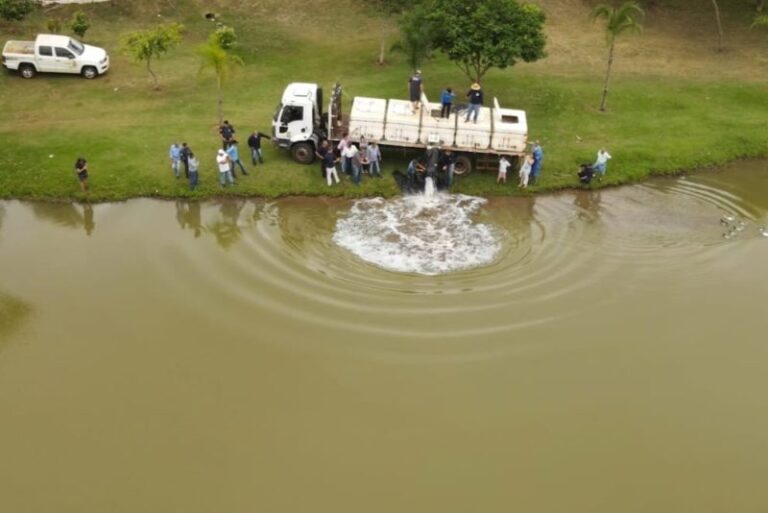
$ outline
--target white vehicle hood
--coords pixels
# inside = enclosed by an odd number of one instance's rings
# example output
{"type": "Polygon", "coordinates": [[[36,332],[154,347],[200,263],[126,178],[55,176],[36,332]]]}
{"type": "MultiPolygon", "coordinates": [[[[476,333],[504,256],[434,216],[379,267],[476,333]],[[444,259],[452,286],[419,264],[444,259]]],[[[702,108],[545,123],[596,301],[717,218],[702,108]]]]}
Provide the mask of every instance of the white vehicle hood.
{"type": "Polygon", "coordinates": [[[80,57],[83,61],[96,62],[100,62],[108,55],[104,49],[86,44],[84,47],[84,52],[80,57]]]}

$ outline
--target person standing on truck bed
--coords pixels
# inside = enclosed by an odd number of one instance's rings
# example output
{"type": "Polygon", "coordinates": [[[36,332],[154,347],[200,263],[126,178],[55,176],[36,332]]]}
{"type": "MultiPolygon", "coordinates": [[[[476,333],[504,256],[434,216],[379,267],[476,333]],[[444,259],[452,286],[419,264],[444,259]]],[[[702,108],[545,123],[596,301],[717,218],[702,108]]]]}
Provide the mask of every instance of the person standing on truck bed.
{"type": "Polygon", "coordinates": [[[251,151],[252,161],[252,165],[256,166],[258,158],[259,163],[264,164],[263,156],[261,149],[261,138],[263,137],[271,140],[271,137],[258,131],[254,131],[249,137],[247,141],[249,147],[251,151]]]}
{"type": "Polygon", "coordinates": [[[483,103],[483,92],[479,83],[475,82],[471,86],[469,91],[466,96],[469,100],[469,103],[465,122],[469,122],[470,116],[473,116],[473,122],[477,123],[478,114],[483,103]]]}
{"type": "Polygon", "coordinates": [[[421,70],[417,69],[414,74],[410,77],[408,82],[409,86],[409,96],[411,103],[412,113],[416,113],[419,105],[421,94],[423,90],[423,83],[421,75],[421,70]]]}
{"type": "Polygon", "coordinates": [[[450,86],[442,91],[441,96],[441,105],[442,103],[441,112],[441,118],[449,118],[451,113],[452,103],[455,96],[450,86]]]}
{"type": "Polygon", "coordinates": [[[226,150],[228,147],[235,133],[235,128],[230,124],[228,120],[224,120],[223,124],[219,127],[219,132],[222,138],[222,149],[226,150]]]}

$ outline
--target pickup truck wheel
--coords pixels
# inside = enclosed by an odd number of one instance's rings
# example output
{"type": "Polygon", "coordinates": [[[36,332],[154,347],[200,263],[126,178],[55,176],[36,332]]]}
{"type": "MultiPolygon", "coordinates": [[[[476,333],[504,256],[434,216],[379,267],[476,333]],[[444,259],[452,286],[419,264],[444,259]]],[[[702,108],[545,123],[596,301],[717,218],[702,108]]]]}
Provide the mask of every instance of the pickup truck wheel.
{"type": "Polygon", "coordinates": [[[291,154],[294,160],[300,163],[305,164],[311,164],[315,157],[314,150],[311,144],[304,142],[300,142],[295,144],[291,148],[291,154]]]}
{"type": "Polygon", "coordinates": [[[93,79],[98,76],[98,72],[96,68],[91,66],[86,66],[81,70],[82,76],[86,79],[93,79]]]}
{"type": "Polygon", "coordinates": [[[469,174],[472,170],[472,163],[469,157],[464,155],[458,155],[456,159],[454,167],[454,175],[462,176],[469,174]]]}
{"type": "Polygon", "coordinates": [[[36,70],[35,67],[29,64],[24,65],[20,66],[19,71],[22,77],[22,78],[29,79],[33,78],[36,74],[36,70]]]}

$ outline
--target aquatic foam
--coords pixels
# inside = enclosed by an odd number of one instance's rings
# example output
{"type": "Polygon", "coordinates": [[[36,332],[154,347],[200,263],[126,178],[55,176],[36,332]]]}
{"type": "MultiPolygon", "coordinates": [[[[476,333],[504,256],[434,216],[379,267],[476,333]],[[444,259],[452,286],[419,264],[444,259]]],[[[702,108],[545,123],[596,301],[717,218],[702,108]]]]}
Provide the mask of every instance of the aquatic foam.
{"type": "Polygon", "coordinates": [[[487,265],[495,259],[501,248],[498,236],[490,226],[473,222],[471,216],[485,203],[485,199],[469,196],[438,193],[432,196],[412,195],[390,200],[378,198],[358,200],[352,207],[348,215],[338,221],[333,239],[338,244],[364,260],[386,269],[399,272],[410,272],[427,275],[435,275],[487,265]]]}

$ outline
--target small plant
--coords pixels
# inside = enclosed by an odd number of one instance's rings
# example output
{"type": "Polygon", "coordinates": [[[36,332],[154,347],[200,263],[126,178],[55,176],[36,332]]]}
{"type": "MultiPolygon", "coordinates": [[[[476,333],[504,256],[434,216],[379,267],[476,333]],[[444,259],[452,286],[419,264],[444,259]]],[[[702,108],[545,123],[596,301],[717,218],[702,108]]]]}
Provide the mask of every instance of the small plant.
{"type": "Polygon", "coordinates": [[[87,16],[83,11],[77,11],[74,15],[71,22],[70,27],[73,32],[80,38],[84,38],[85,34],[90,27],[90,21],[87,16]]]}
{"type": "Polygon", "coordinates": [[[46,26],[49,33],[53,34],[57,34],[61,32],[61,21],[56,18],[48,18],[46,21],[46,26]]]}
{"type": "Polygon", "coordinates": [[[157,77],[151,67],[151,62],[153,58],[158,58],[172,49],[181,42],[184,29],[183,25],[176,23],[159,25],[151,29],[128,34],[123,40],[123,47],[126,52],[131,55],[139,62],[145,62],[148,71],[152,77],[155,89],[159,89],[159,83],[157,77]]]}
{"type": "Polygon", "coordinates": [[[233,50],[237,45],[237,37],[234,28],[221,24],[211,36],[212,40],[221,48],[225,50],[233,50]]]}
{"type": "Polygon", "coordinates": [[[0,18],[10,21],[20,21],[34,10],[40,4],[35,0],[0,0],[0,18]]]}

